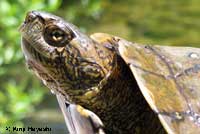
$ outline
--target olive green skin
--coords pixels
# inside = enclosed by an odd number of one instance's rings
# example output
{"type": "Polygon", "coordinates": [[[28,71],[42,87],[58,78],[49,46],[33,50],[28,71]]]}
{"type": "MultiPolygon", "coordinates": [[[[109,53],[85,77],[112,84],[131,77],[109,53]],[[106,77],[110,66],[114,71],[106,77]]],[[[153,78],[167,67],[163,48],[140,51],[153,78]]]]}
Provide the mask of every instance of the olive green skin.
{"type": "MultiPolygon", "coordinates": [[[[107,34],[99,33],[94,34],[89,37],[79,31],[77,27],[65,21],[61,18],[44,12],[33,11],[28,13],[25,21],[20,28],[22,36],[22,49],[25,56],[28,67],[42,80],[44,84],[58,96],[65,99],[64,101],[75,105],[72,106],[76,114],[70,115],[77,121],[81,121],[75,126],[80,127],[81,122],[86,121],[83,126],[92,124],[90,121],[93,113],[92,122],[96,122],[101,128],[102,125],[97,116],[103,121],[106,133],[123,133],[127,134],[134,133],[139,134],[156,133],[166,133],[161,126],[161,122],[167,132],[171,134],[200,134],[200,82],[200,48],[182,47],[158,46],[152,46],[129,42],[121,38],[107,34]],[[84,108],[81,108],[77,105],[82,105],[84,108]],[[84,109],[89,109],[92,113],[84,109]],[[81,117],[79,120],[75,117],[81,117]],[[160,123],[157,116],[160,118],[160,123]]],[[[82,130],[77,134],[83,134],[82,130]]],[[[96,133],[97,131],[92,130],[92,133],[96,133]]],[[[89,127],[94,129],[93,125],[89,127]]]]}

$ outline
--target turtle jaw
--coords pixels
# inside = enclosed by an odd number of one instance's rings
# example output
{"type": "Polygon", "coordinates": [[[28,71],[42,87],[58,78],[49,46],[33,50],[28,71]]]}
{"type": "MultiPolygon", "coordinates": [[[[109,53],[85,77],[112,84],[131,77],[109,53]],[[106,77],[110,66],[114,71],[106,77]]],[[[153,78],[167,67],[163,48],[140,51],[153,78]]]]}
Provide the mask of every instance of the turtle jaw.
{"type": "MultiPolygon", "coordinates": [[[[21,39],[21,43],[22,51],[23,51],[26,62],[26,64],[29,70],[33,71],[36,76],[41,80],[42,80],[43,84],[49,88],[53,94],[61,93],[62,94],[66,94],[64,95],[67,102],[71,102],[71,99],[69,95],[63,92],[58,90],[60,87],[59,88],[59,83],[57,82],[57,78],[54,78],[52,72],[48,70],[50,68],[54,66],[52,65],[56,65],[54,60],[51,60],[45,57],[35,50],[35,49],[23,36],[21,39]]],[[[68,87],[66,86],[63,90],[69,90],[67,89],[71,87],[70,86],[68,87]]],[[[54,70],[52,71],[58,71],[56,70],[60,67],[54,67],[54,70]]]]}

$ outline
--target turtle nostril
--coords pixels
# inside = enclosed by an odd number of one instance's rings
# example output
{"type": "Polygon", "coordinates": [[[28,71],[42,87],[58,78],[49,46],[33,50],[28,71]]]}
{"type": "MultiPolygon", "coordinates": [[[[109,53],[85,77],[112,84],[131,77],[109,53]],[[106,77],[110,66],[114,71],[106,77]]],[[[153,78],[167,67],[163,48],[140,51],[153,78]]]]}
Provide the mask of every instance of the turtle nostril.
{"type": "Polygon", "coordinates": [[[26,16],[24,24],[25,23],[32,22],[36,17],[37,19],[37,16],[34,11],[29,11],[31,12],[28,12],[26,16]]]}

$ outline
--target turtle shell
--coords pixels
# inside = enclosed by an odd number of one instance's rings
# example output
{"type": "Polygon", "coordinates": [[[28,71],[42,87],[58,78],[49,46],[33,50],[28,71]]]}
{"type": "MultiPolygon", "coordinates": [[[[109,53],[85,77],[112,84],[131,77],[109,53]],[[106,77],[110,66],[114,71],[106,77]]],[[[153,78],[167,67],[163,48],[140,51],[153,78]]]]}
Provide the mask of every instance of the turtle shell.
{"type": "Polygon", "coordinates": [[[167,132],[171,134],[195,134],[200,133],[200,48],[184,47],[160,46],[143,45],[135,43],[129,42],[121,38],[106,34],[101,33],[98,33],[91,35],[91,38],[102,44],[108,47],[114,47],[108,45],[112,44],[116,44],[114,46],[119,56],[120,55],[129,66],[133,74],[144,97],[152,109],[158,116],[162,124],[167,132]]]}

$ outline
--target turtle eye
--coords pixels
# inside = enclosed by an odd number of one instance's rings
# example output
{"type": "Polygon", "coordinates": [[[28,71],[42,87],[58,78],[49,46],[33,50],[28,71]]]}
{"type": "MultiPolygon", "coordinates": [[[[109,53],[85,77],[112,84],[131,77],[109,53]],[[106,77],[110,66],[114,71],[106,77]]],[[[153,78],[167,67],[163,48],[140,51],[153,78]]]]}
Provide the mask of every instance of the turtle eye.
{"type": "Polygon", "coordinates": [[[66,29],[64,29],[64,30],[56,26],[49,26],[45,28],[44,33],[44,38],[47,43],[52,46],[58,47],[62,47],[66,45],[72,40],[73,36],[72,32],[70,30],[66,29]]]}
{"type": "Polygon", "coordinates": [[[58,29],[57,29],[53,31],[52,30],[51,37],[54,41],[58,42],[64,39],[64,32],[58,29]]]}

